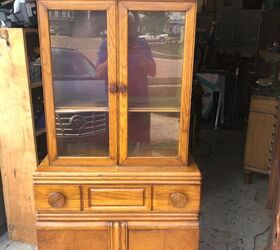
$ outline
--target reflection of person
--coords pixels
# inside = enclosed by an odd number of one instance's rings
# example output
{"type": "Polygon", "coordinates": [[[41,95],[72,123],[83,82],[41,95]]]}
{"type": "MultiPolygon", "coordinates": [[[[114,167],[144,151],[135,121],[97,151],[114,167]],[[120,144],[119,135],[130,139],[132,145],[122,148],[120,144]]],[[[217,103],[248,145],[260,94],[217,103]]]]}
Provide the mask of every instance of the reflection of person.
{"type": "MultiPolygon", "coordinates": [[[[156,65],[153,59],[151,51],[145,39],[137,38],[137,32],[138,16],[131,13],[129,13],[128,19],[129,23],[128,28],[128,87],[129,107],[139,104],[142,106],[149,106],[148,81],[148,76],[156,76],[156,65]]],[[[129,113],[128,118],[128,142],[132,144],[140,143],[149,144],[150,142],[150,113],[129,113]]],[[[99,51],[96,70],[97,76],[101,79],[107,79],[107,44],[106,39],[102,44],[99,51]]]]}
{"type": "MultiPolygon", "coordinates": [[[[138,104],[142,106],[149,106],[148,80],[148,76],[156,76],[156,65],[153,59],[151,51],[145,39],[138,38],[136,33],[138,21],[138,16],[131,13],[129,13],[128,47],[128,86],[129,105],[133,106],[138,104]],[[134,104],[133,101],[137,102],[134,104]]],[[[150,113],[130,113],[128,117],[128,133],[129,143],[134,144],[140,144],[150,145],[150,113]]]]}

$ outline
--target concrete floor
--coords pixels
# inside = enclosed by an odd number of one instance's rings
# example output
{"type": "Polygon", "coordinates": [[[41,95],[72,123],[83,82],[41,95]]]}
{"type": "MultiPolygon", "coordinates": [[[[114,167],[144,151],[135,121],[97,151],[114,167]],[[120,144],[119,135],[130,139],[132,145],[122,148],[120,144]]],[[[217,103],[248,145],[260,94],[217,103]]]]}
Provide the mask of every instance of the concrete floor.
{"type": "Polygon", "coordinates": [[[36,248],[38,247],[27,244],[25,244],[20,242],[14,241],[9,240],[8,237],[7,233],[0,237],[0,250],[33,250],[38,249],[36,248]]]}
{"type": "Polygon", "coordinates": [[[243,171],[242,167],[244,147],[245,135],[242,131],[208,130],[202,130],[201,135],[202,141],[199,147],[195,151],[197,162],[201,170],[203,178],[202,195],[202,203],[200,221],[201,229],[200,250],[263,250],[266,245],[268,235],[270,220],[270,210],[266,210],[266,195],[268,187],[268,177],[263,175],[255,174],[253,180],[253,184],[247,185],[243,183],[243,171]],[[211,157],[209,157],[210,147],[211,144],[212,152],[211,157]]]}
{"type": "MultiPolygon", "coordinates": [[[[216,131],[208,129],[201,131],[201,135],[202,141],[195,151],[195,158],[201,170],[203,177],[202,203],[200,219],[201,229],[200,250],[263,250],[266,244],[268,233],[270,218],[270,211],[266,209],[266,195],[268,184],[268,177],[256,174],[253,179],[253,184],[249,185],[243,184],[243,173],[242,166],[245,134],[240,131],[230,131],[220,130],[216,131]]],[[[29,245],[11,241],[7,239],[7,235],[0,237],[0,250],[34,250],[36,247],[29,245]]]]}

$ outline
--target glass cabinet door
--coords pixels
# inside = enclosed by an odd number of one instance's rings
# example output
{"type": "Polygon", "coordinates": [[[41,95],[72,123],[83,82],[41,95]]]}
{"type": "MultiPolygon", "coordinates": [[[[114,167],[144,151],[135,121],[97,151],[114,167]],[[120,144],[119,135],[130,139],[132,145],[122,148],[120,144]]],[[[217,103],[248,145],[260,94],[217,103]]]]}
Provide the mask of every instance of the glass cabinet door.
{"type": "Polygon", "coordinates": [[[50,161],[61,164],[89,164],[108,165],[117,162],[116,128],[116,61],[115,26],[115,2],[78,1],[69,3],[65,1],[49,1],[39,3],[39,8],[41,40],[43,56],[44,86],[45,95],[48,100],[46,106],[46,112],[48,128],[48,146],[50,161]]]}
{"type": "Polygon", "coordinates": [[[120,141],[120,164],[127,165],[138,163],[152,165],[186,164],[188,159],[188,138],[190,110],[190,102],[192,78],[193,45],[194,41],[195,3],[153,3],[121,2],[120,13],[121,40],[120,45],[120,115],[120,141]]]}

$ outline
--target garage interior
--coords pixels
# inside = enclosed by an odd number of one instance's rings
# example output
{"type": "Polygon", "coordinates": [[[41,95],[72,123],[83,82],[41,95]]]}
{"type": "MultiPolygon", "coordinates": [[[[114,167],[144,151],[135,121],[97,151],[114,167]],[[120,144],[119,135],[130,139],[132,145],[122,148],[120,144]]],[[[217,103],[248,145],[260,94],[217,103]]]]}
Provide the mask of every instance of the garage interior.
{"type": "MultiPolygon", "coordinates": [[[[224,250],[228,249],[261,250],[267,247],[273,227],[273,210],[277,186],[272,184],[272,174],[276,174],[273,165],[277,158],[277,146],[279,129],[280,75],[280,0],[198,0],[198,6],[191,116],[190,143],[191,153],[202,174],[202,186],[200,220],[200,250],[224,250]]],[[[27,51],[31,54],[30,61],[33,71],[30,91],[33,104],[31,111],[35,126],[35,141],[33,165],[35,169],[47,154],[43,99],[42,80],[38,78],[39,58],[39,44],[36,20],[29,20],[31,32],[26,40],[27,51]]],[[[11,207],[14,197],[13,189],[9,185],[16,185],[16,172],[12,177],[1,161],[1,172],[3,183],[0,187],[0,249],[15,249],[26,250],[37,249],[33,235],[22,231],[23,238],[20,234],[13,234],[14,227],[22,227],[20,230],[31,230],[16,224],[17,216],[12,215],[17,211],[11,207]],[[4,190],[8,184],[9,190],[4,190]]],[[[162,42],[151,42],[151,48],[154,58],[171,59],[165,56],[172,45],[162,42]]],[[[2,9],[8,9],[14,1],[0,1],[0,19],[8,16],[2,9]]],[[[166,29],[176,33],[181,20],[171,20],[166,29]]],[[[155,124],[161,124],[160,118],[155,115],[151,122],[155,124]]],[[[173,126],[172,119],[169,124],[162,124],[162,130],[168,130],[168,126],[173,126]]],[[[21,193],[20,188],[15,188],[16,196],[21,193]]],[[[22,179],[20,183],[24,188],[27,184],[22,179]]],[[[0,155],[9,152],[2,149],[0,155]]],[[[2,36],[1,42],[7,42],[2,36]]],[[[3,113],[6,108],[0,106],[3,113]]],[[[26,196],[18,200],[26,200],[26,196]]],[[[159,134],[155,134],[154,141],[159,134]]]]}

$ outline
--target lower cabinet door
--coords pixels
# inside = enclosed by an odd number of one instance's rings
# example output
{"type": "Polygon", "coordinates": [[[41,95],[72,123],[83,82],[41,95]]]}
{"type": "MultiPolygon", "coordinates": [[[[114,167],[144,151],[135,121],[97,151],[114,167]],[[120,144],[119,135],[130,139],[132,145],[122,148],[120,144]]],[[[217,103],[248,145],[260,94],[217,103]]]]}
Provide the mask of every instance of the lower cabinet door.
{"type": "Polygon", "coordinates": [[[110,250],[110,243],[109,239],[110,231],[110,224],[105,223],[103,224],[97,223],[96,225],[92,225],[88,229],[87,226],[76,226],[68,227],[68,225],[64,228],[60,226],[56,227],[37,229],[38,243],[38,250],[110,250]]]}
{"type": "Polygon", "coordinates": [[[68,223],[56,225],[49,223],[37,228],[38,242],[38,250],[198,250],[199,244],[199,231],[198,222],[174,221],[175,222],[157,221],[131,221],[127,222],[117,222],[75,223],[68,223]]]}
{"type": "Polygon", "coordinates": [[[131,250],[198,250],[199,246],[199,230],[197,222],[136,222],[128,223],[127,237],[128,249],[131,250]]]}

